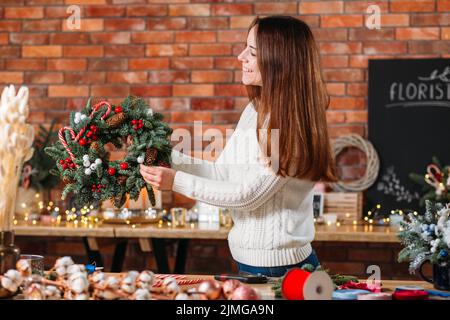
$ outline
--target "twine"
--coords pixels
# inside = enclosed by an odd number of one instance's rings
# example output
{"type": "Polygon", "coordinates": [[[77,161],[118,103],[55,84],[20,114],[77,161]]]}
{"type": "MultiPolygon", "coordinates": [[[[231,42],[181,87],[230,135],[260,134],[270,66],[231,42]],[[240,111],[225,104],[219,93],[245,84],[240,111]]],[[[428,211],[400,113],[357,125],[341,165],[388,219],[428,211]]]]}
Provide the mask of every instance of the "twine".
{"type": "Polygon", "coordinates": [[[334,191],[343,192],[347,191],[354,192],[363,191],[369,188],[376,180],[378,176],[380,164],[379,158],[377,153],[371,142],[356,134],[345,135],[334,140],[332,148],[333,148],[334,158],[337,159],[337,157],[346,147],[354,147],[363,151],[367,159],[367,167],[364,176],[360,179],[348,182],[338,181],[339,182],[329,184],[334,191]]]}

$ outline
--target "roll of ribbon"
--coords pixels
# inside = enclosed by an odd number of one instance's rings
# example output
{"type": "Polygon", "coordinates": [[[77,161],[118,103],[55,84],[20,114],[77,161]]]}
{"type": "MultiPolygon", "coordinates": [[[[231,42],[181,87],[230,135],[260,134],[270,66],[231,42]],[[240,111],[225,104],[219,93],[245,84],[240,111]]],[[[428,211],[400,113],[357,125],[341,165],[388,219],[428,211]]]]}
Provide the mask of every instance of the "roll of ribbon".
{"type": "Polygon", "coordinates": [[[388,293],[370,293],[368,294],[357,295],[357,300],[392,300],[392,294],[388,293]]]}
{"type": "Polygon", "coordinates": [[[371,293],[371,292],[366,290],[352,289],[346,289],[342,290],[337,290],[333,292],[332,297],[333,300],[357,300],[359,295],[362,295],[371,293]]]}
{"type": "Polygon", "coordinates": [[[420,290],[397,290],[397,291],[393,293],[393,299],[396,300],[424,300],[428,299],[428,294],[426,291],[420,290]]]}
{"type": "Polygon", "coordinates": [[[323,271],[318,271],[311,273],[299,268],[295,268],[288,271],[284,277],[281,288],[282,290],[283,297],[289,300],[331,300],[333,289],[333,282],[327,273],[323,271]]]}

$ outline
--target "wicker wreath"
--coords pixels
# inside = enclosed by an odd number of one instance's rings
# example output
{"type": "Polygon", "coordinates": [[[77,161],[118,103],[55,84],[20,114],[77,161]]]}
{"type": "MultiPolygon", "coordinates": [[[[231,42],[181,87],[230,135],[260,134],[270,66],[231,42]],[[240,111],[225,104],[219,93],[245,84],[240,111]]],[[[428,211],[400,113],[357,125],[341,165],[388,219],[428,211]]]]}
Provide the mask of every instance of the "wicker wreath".
{"type": "Polygon", "coordinates": [[[366,140],[359,135],[355,134],[340,137],[334,140],[332,148],[333,147],[334,158],[337,159],[337,157],[346,147],[355,147],[364,152],[367,158],[367,167],[364,176],[358,180],[349,182],[337,181],[339,182],[329,184],[334,191],[344,192],[347,191],[354,192],[363,191],[369,188],[376,181],[379,171],[380,164],[378,154],[370,141],[366,140]]]}
{"type": "Polygon", "coordinates": [[[169,166],[171,149],[168,137],[172,132],[168,125],[162,122],[162,115],[151,110],[143,99],[129,96],[118,106],[112,105],[106,101],[102,101],[92,107],[90,99],[82,112],[72,112],[70,116],[70,127],[64,127],[59,130],[59,141],[44,150],[57,162],[57,169],[51,170],[52,174],[61,176],[66,185],[63,191],[62,199],[66,198],[67,194],[72,193],[76,194],[75,203],[82,206],[92,204],[97,205],[103,201],[109,199],[113,201],[116,207],[120,207],[125,203],[127,193],[134,201],[139,197],[140,191],[143,187],[147,188],[149,199],[155,205],[154,193],[151,186],[144,181],[139,171],[139,164],[163,166],[169,166]],[[109,152],[105,148],[105,144],[111,144],[118,148],[127,145],[127,153],[121,161],[109,161],[109,152]]]}

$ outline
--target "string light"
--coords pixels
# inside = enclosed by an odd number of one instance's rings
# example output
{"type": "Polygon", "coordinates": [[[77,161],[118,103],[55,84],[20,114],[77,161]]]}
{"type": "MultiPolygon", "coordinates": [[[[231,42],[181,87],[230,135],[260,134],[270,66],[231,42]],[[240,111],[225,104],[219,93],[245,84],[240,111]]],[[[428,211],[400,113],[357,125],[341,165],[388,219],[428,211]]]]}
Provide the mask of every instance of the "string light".
{"type": "Polygon", "coordinates": [[[354,224],[352,225],[357,225],[357,221],[355,220],[354,219],[352,223],[354,224]]]}

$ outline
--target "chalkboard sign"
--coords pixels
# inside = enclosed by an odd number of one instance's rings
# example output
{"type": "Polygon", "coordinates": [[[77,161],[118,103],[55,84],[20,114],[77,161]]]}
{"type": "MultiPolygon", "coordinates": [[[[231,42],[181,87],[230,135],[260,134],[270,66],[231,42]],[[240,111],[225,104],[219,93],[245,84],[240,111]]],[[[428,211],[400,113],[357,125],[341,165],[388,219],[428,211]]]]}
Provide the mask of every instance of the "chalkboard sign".
{"type": "Polygon", "coordinates": [[[381,164],[378,179],[366,193],[366,211],[371,209],[379,203],[382,207],[381,212],[386,213],[396,209],[410,209],[424,212],[423,208],[419,208],[419,200],[422,195],[421,187],[410,180],[408,176],[412,172],[425,174],[427,165],[431,163],[433,156],[437,156],[445,166],[450,163],[450,59],[422,59],[418,60],[408,59],[406,60],[369,60],[369,86],[368,117],[369,139],[373,144],[379,155],[381,164]]]}

